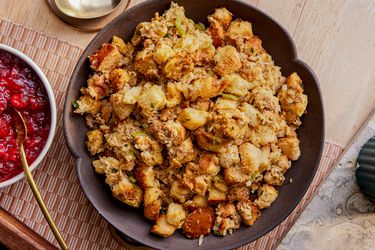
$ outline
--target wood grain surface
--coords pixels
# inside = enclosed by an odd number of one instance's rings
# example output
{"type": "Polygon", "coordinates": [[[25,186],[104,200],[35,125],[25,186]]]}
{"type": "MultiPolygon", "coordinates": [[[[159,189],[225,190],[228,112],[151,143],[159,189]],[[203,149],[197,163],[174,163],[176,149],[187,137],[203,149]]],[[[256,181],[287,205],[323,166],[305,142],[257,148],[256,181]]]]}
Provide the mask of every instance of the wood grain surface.
{"type": "MultiPolygon", "coordinates": [[[[5,245],[11,250],[27,249],[28,250],[53,250],[58,249],[36,233],[20,221],[0,207],[0,242],[5,245]]],[[[0,244],[0,249],[3,249],[1,245],[0,244]]]]}
{"type": "MultiPolygon", "coordinates": [[[[297,46],[299,57],[310,65],[315,71],[320,81],[324,100],[326,115],[326,139],[339,145],[345,147],[368,115],[375,104],[375,0],[279,0],[246,0],[275,18],[292,34],[297,46]]],[[[0,16],[29,27],[67,41],[82,48],[86,47],[96,33],[86,33],[75,30],[58,19],[51,11],[46,0],[26,0],[20,1],[0,0],[0,16]]],[[[145,0],[131,0],[130,7],[144,1],[145,0]]]]}

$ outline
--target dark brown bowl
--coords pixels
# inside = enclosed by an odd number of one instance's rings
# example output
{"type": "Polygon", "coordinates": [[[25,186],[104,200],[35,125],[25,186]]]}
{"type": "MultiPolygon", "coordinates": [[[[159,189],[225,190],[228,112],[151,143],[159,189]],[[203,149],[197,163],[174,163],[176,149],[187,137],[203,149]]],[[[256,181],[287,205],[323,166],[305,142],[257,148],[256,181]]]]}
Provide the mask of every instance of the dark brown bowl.
{"type": "MultiPolygon", "coordinates": [[[[196,0],[176,0],[176,2],[185,7],[186,15],[196,21],[207,23],[206,18],[216,8],[224,6],[237,17],[252,22],[254,33],[262,38],[264,47],[273,57],[276,64],[281,66],[283,75],[288,75],[295,71],[303,78],[304,87],[309,99],[307,114],[302,118],[303,123],[298,132],[302,154],[299,160],[293,163],[292,167],[286,174],[286,183],[278,188],[279,196],[270,208],[264,210],[259,220],[251,227],[242,227],[231,236],[219,237],[212,235],[205,237],[203,243],[199,249],[231,249],[248,243],[257,239],[279,225],[293,210],[303,197],[315,175],[321,156],[324,139],[324,120],[322,99],[317,78],[312,70],[304,63],[298,59],[294,43],[287,31],[268,15],[248,4],[235,0],[212,0],[208,1],[196,0]],[[293,183],[289,184],[289,179],[293,179],[293,183]]],[[[83,117],[73,114],[71,103],[80,97],[80,88],[84,85],[90,73],[89,63],[87,57],[98,49],[104,43],[110,41],[114,34],[126,40],[130,38],[137,24],[151,19],[156,12],[163,13],[170,5],[170,0],[150,0],[128,10],[114,20],[101,31],[86,48],[76,66],[71,78],[66,97],[64,116],[64,130],[67,143],[72,153],[77,159],[77,173],[83,190],[87,197],[102,216],[119,231],[131,238],[145,245],[159,249],[198,249],[198,240],[187,239],[182,233],[178,232],[166,239],[150,234],[151,223],[144,218],[141,209],[134,209],[120,203],[113,198],[102,177],[95,173],[91,164],[93,158],[89,156],[85,144],[87,130],[83,117]]]]}

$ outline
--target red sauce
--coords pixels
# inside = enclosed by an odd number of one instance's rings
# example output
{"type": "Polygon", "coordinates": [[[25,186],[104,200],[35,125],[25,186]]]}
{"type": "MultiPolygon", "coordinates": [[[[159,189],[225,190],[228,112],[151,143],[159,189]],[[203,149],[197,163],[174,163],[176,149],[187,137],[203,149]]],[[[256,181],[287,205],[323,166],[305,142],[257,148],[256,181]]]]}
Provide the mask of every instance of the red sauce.
{"type": "Polygon", "coordinates": [[[20,111],[24,118],[27,126],[27,137],[24,143],[25,152],[28,163],[32,164],[41,152],[47,140],[50,127],[50,108],[47,94],[41,81],[33,69],[19,58],[3,50],[0,50],[0,183],[7,180],[22,172],[22,168],[19,157],[19,150],[16,141],[16,131],[14,121],[14,114],[10,108],[11,105],[20,111]]]}

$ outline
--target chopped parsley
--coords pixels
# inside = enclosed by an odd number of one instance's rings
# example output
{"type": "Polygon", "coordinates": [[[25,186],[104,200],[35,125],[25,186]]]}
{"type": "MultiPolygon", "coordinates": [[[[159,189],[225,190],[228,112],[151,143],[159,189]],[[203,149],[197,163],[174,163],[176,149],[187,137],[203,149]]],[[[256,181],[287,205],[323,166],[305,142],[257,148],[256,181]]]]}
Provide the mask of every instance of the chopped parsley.
{"type": "Polygon", "coordinates": [[[75,109],[79,108],[79,104],[76,102],[72,102],[72,105],[74,109],[75,109]]]}

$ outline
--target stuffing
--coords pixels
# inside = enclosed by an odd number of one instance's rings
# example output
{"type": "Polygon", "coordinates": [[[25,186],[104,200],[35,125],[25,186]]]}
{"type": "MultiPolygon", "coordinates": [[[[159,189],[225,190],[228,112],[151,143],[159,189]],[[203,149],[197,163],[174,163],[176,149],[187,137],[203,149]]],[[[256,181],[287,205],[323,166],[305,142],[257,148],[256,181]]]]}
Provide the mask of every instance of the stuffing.
{"type": "Polygon", "coordinates": [[[176,229],[175,227],[168,223],[167,219],[167,215],[163,214],[161,214],[157,219],[155,225],[151,228],[151,232],[155,234],[159,235],[163,237],[168,237],[172,235],[176,229]]]}
{"type": "Polygon", "coordinates": [[[235,205],[231,203],[220,203],[217,207],[215,212],[216,216],[215,224],[213,228],[215,234],[222,236],[228,235],[227,234],[227,233],[232,234],[234,230],[235,230],[239,229],[241,221],[241,219],[239,215],[236,210],[235,205]]]}
{"type": "Polygon", "coordinates": [[[110,96],[110,101],[114,112],[119,119],[122,120],[126,119],[132,113],[134,106],[135,105],[125,103],[124,100],[123,95],[124,97],[123,93],[119,92],[118,92],[110,96]]]}
{"type": "Polygon", "coordinates": [[[220,190],[215,187],[210,187],[208,190],[208,197],[207,199],[209,204],[213,205],[221,203],[226,201],[227,199],[227,197],[226,192],[224,192],[220,190]]]}
{"type": "Polygon", "coordinates": [[[199,173],[208,175],[215,176],[220,172],[219,160],[215,153],[205,153],[201,155],[199,161],[199,173]]]}
{"type": "Polygon", "coordinates": [[[104,137],[100,130],[92,130],[87,133],[87,137],[88,139],[86,143],[87,145],[88,151],[89,151],[91,155],[94,155],[104,151],[104,137]]]}
{"type": "Polygon", "coordinates": [[[192,195],[192,193],[186,185],[181,181],[176,181],[172,183],[170,190],[170,194],[173,199],[182,203],[183,203],[189,199],[192,195]]]}
{"type": "Polygon", "coordinates": [[[231,13],[225,8],[219,8],[215,10],[215,11],[212,15],[208,16],[208,21],[210,22],[210,26],[207,32],[211,37],[213,41],[213,45],[216,47],[222,46],[224,43],[224,38],[225,32],[232,20],[232,13],[231,13]]]}
{"type": "Polygon", "coordinates": [[[189,210],[194,210],[201,207],[207,207],[208,205],[207,197],[202,195],[195,195],[192,199],[185,202],[184,205],[184,206],[188,207],[189,210]]]}
{"type": "Polygon", "coordinates": [[[144,164],[144,165],[136,167],[134,171],[134,176],[137,181],[142,188],[149,188],[153,187],[155,179],[155,174],[152,166],[148,166],[144,164]]]}
{"type": "Polygon", "coordinates": [[[268,184],[263,184],[258,190],[258,197],[255,201],[254,204],[258,206],[261,210],[262,209],[270,207],[271,203],[275,201],[278,195],[278,191],[272,186],[268,184]]]}
{"type": "Polygon", "coordinates": [[[241,201],[245,200],[249,198],[250,192],[249,188],[245,186],[235,186],[230,188],[228,195],[228,200],[232,202],[235,201],[241,201]]]}
{"type": "Polygon", "coordinates": [[[165,93],[161,87],[157,85],[153,85],[149,88],[148,88],[142,92],[138,99],[138,103],[139,105],[142,109],[143,114],[148,115],[155,111],[162,109],[166,104],[167,100],[166,99],[165,93]]]}
{"type": "Polygon", "coordinates": [[[187,138],[182,144],[177,146],[173,146],[169,149],[168,156],[169,157],[171,166],[174,167],[178,168],[182,166],[182,164],[195,160],[197,153],[192,142],[190,138],[187,138]]]}
{"type": "Polygon", "coordinates": [[[91,68],[96,71],[98,71],[104,73],[108,73],[116,68],[121,66],[122,65],[123,57],[116,46],[111,44],[103,44],[101,48],[94,54],[89,56],[90,64],[91,68]]]}
{"type": "Polygon", "coordinates": [[[122,55],[127,57],[131,58],[134,51],[134,49],[133,45],[129,43],[125,43],[122,39],[116,36],[113,36],[112,40],[112,44],[116,46],[122,55]]]}
{"type": "Polygon", "coordinates": [[[135,132],[134,135],[134,144],[135,148],[140,150],[141,151],[141,156],[143,160],[148,166],[152,166],[161,164],[163,162],[162,149],[161,144],[156,141],[146,134],[141,132],[139,133],[135,132]]]}
{"type": "Polygon", "coordinates": [[[227,168],[240,163],[240,160],[238,148],[236,145],[231,145],[226,148],[226,151],[219,153],[218,154],[219,162],[221,166],[222,167],[227,168]]]}
{"type": "Polygon", "coordinates": [[[194,80],[186,86],[183,92],[186,99],[197,100],[195,99],[200,98],[204,100],[217,96],[225,89],[228,83],[224,81],[219,81],[214,77],[213,77],[209,75],[194,80]]]}
{"type": "Polygon", "coordinates": [[[111,86],[113,87],[115,91],[119,91],[120,90],[129,82],[130,82],[131,77],[129,73],[125,70],[121,68],[119,68],[110,72],[109,77],[110,83],[111,81],[111,86]]]}
{"type": "Polygon", "coordinates": [[[237,19],[232,22],[231,22],[226,34],[226,40],[227,38],[229,44],[243,44],[244,40],[249,40],[253,37],[252,26],[250,22],[241,20],[242,19],[237,19]]]}
{"type": "Polygon", "coordinates": [[[170,203],[167,210],[167,222],[176,228],[181,228],[184,223],[186,217],[186,213],[185,210],[182,205],[175,203],[170,203]]]}
{"type": "Polygon", "coordinates": [[[299,141],[297,137],[298,136],[286,136],[288,137],[280,138],[277,142],[278,147],[282,150],[283,154],[287,156],[289,160],[296,160],[300,157],[301,151],[300,153],[299,141]]]}
{"type": "Polygon", "coordinates": [[[134,65],[135,69],[143,75],[149,78],[155,78],[158,74],[159,73],[158,68],[158,64],[155,62],[153,49],[149,47],[146,47],[146,48],[136,54],[135,59],[134,65]]]}
{"type": "Polygon", "coordinates": [[[228,185],[239,184],[245,183],[250,177],[250,175],[244,172],[243,173],[242,167],[238,165],[234,165],[234,166],[228,168],[224,168],[224,177],[225,181],[228,185]]]}
{"type": "Polygon", "coordinates": [[[253,225],[256,220],[257,220],[261,213],[258,207],[252,203],[249,199],[245,199],[245,200],[240,201],[236,204],[236,208],[238,213],[241,217],[242,221],[245,225],[249,226],[253,225]]]}
{"type": "Polygon", "coordinates": [[[195,109],[191,108],[184,108],[180,114],[179,113],[178,119],[182,124],[185,127],[190,130],[195,130],[204,125],[207,121],[209,116],[208,112],[195,109]]]}
{"type": "Polygon", "coordinates": [[[198,208],[196,209],[186,217],[185,221],[182,228],[184,232],[188,238],[197,238],[201,236],[202,235],[206,235],[210,233],[211,229],[213,226],[215,219],[214,212],[212,208],[210,207],[201,207],[203,208],[198,208]]]}
{"type": "Polygon", "coordinates": [[[141,188],[135,184],[130,181],[128,176],[123,173],[122,171],[117,171],[119,172],[111,173],[107,174],[106,181],[106,183],[110,186],[112,193],[112,194],[115,198],[128,205],[134,207],[139,207],[143,199],[143,192],[141,188]]]}
{"type": "Polygon", "coordinates": [[[222,77],[228,74],[234,73],[240,69],[242,65],[239,53],[237,51],[233,46],[227,45],[228,46],[221,47],[217,49],[217,52],[215,56],[215,61],[216,65],[214,69],[216,73],[222,77]]]}
{"type": "Polygon", "coordinates": [[[86,89],[87,94],[88,94],[95,99],[101,99],[109,94],[109,89],[110,87],[108,83],[106,82],[105,77],[103,74],[95,74],[89,78],[87,82],[87,86],[88,85],[86,89]]]}
{"type": "Polygon", "coordinates": [[[168,59],[163,69],[163,73],[165,77],[171,79],[175,80],[179,80],[183,75],[188,73],[193,70],[194,66],[194,65],[193,61],[191,57],[187,55],[177,55],[168,59]]]}
{"type": "Polygon", "coordinates": [[[90,114],[94,115],[98,113],[99,112],[101,107],[101,103],[99,100],[95,100],[95,99],[88,95],[82,95],[76,102],[77,106],[78,106],[74,111],[74,113],[82,114],[87,113],[85,114],[90,114]]]}
{"type": "Polygon", "coordinates": [[[162,13],[156,13],[152,19],[138,24],[132,37],[127,42],[114,35],[110,43],[104,43],[96,52],[89,56],[91,71],[78,99],[72,105],[74,113],[84,115],[88,129],[86,143],[88,152],[93,158],[93,171],[105,176],[105,180],[115,198],[130,206],[139,207],[143,204],[143,214],[145,218],[154,222],[150,232],[168,238],[178,229],[182,230],[188,238],[201,238],[214,228],[214,233],[223,236],[239,228],[242,221],[247,226],[253,225],[263,209],[268,208],[278,195],[276,187],[283,184],[288,170],[301,154],[297,130],[305,113],[308,101],[301,79],[296,72],[285,78],[281,69],[263,47],[261,38],[253,34],[253,26],[248,20],[234,19],[232,13],[225,8],[218,8],[207,17],[209,24],[207,29],[202,22],[197,23],[185,16],[185,9],[172,1],[169,9],[162,13]]]}
{"type": "Polygon", "coordinates": [[[225,82],[226,83],[222,85],[227,85],[227,86],[224,91],[225,92],[233,94],[239,96],[245,96],[247,95],[249,90],[253,88],[253,84],[244,79],[238,74],[229,74],[231,75],[226,75],[220,80],[225,82]]]}
{"type": "Polygon", "coordinates": [[[306,109],[308,100],[307,96],[303,92],[302,80],[300,78],[297,73],[293,73],[286,79],[286,83],[280,89],[277,96],[280,101],[282,110],[286,112],[286,117],[288,124],[293,124],[298,125],[300,124],[299,119],[304,113],[306,109]]]}

